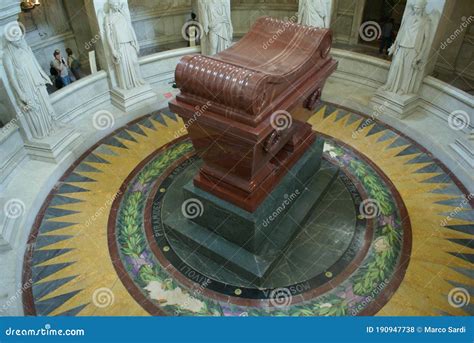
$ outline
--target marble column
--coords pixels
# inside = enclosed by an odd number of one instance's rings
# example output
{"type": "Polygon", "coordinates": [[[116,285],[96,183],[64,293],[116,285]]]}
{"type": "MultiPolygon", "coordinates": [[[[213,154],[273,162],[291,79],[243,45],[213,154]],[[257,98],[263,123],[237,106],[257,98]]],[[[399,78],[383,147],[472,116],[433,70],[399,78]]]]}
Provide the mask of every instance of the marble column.
{"type": "Polygon", "coordinates": [[[157,101],[157,97],[149,84],[145,82],[141,74],[138,58],[139,47],[134,30],[131,23],[129,7],[127,0],[93,0],[85,2],[93,37],[99,37],[95,43],[96,53],[99,64],[108,74],[112,103],[125,112],[129,111],[138,106],[142,106],[144,101],[157,101]]]}
{"type": "Polygon", "coordinates": [[[444,14],[441,18],[440,23],[440,36],[439,45],[440,49],[438,52],[439,56],[436,61],[436,70],[441,72],[453,74],[461,72],[470,79],[474,80],[474,66],[468,67],[472,59],[472,48],[474,41],[470,37],[474,31],[473,27],[474,17],[473,3],[468,0],[452,0],[447,2],[444,14]]]}
{"type": "Polygon", "coordinates": [[[437,49],[435,39],[439,24],[441,14],[444,10],[445,0],[408,0],[401,25],[395,41],[389,50],[389,54],[393,57],[386,84],[377,90],[371,102],[376,105],[384,105],[389,113],[395,116],[403,118],[413,113],[418,109],[420,100],[419,91],[424,78],[432,69],[436,57],[434,53],[437,49]]]}
{"type": "Polygon", "coordinates": [[[77,46],[77,53],[76,57],[80,59],[82,66],[83,71],[87,70],[90,66],[89,67],[88,51],[90,46],[92,45],[91,42],[94,38],[91,33],[90,26],[86,24],[88,23],[88,19],[86,11],[84,7],[84,0],[68,0],[63,2],[66,13],[69,19],[69,23],[74,34],[75,39],[77,46]]]}

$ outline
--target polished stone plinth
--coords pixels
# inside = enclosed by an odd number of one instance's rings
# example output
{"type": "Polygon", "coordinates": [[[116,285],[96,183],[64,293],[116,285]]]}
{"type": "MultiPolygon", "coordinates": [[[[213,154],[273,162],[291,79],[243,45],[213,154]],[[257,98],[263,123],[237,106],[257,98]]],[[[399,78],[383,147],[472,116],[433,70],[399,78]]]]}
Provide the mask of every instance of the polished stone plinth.
{"type": "Polygon", "coordinates": [[[418,95],[414,94],[400,95],[392,92],[384,91],[379,89],[375,92],[373,98],[372,96],[371,103],[375,106],[383,110],[380,112],[385,112],[395,117],[403,119],[415,113],[420,106],[421,99],[418,95]]]}
{"type": "Polygon", "coordinates": [[[322,150],[324,143],[324,139],[318,139],[314,143],[261,205],[253,213],[245,211],[240,208],[194,186],[191,180],[183,187],[184,197],[183,206],[177,209],[164,220],[168,234],[184,242],[193,250],[214,261],[230,271],[258,285],[263,283],[296,235],[300,232],[309,214],[337,177],[338,169],[332,166],[320,171],[322,150]],[[186,205],[192,203],[198,208],[198,212],[192,211],[187,214],[186,205]]]}
{"type": "Polygon", "coordinates": [[[80,137],[82,136],[69,126],[58,130],[49,136],[42,139],[27,139],[24,146],[27,153],[32,159],[52,163],[58,163],[64,159],[69,154],[70,154],[74,147],[79,146],[81,142],[80,137]]]}
{"type": "Polygon", "coordinates": [[[111,92],[111,99],[112,103],[123,111],[128,112],[133,110],[142,105],[146,102],[157,101],[157,95],[153,91],[149,84],[142,85],[144,86],[134,88],[130,90],[126,90],[118,88],[114,88],[111,92]]]}

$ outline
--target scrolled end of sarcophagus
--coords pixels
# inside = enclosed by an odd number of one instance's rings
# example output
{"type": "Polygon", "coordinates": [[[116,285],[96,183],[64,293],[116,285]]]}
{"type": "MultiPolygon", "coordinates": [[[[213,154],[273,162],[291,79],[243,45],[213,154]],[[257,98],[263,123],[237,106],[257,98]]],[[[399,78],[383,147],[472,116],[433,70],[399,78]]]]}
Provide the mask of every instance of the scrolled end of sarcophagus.
{"type": "Polygon", "coordinates": [[[329,55],[332,39],[331,31],[297,24],[268,17],[262,17],[257,20],[246,35],[228,49],[212,56],[192,55],[183,57],[176,67],[175,79],[180,92],[170,103],[170,109],[182,117],[194,146],[204,163],[199,173],[194,180],[195,185],[248,211],[254,211],[315,140],[315,134],[306,122],[318,104],[325,81],[336,68],[337,62],[329,55]]]}

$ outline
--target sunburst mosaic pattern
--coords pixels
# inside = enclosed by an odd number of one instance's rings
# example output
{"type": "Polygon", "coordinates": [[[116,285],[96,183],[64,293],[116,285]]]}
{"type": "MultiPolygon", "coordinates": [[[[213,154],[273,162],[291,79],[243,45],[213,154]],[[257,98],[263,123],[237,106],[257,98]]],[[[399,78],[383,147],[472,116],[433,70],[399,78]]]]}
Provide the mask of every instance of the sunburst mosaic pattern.
{"type": "Polygon", "coordinates": [[[368,245],[362,257],[353,256],[343,278],[336,279],[338,268],[329,268],[320,276],[328,278],[314,283],[300,283],[301,292],[290,292],[291,299],[282,306],[263,296],[247,296],[243,287],[219,288],[217,282],[189,270],[184,271],[170,256],[173,249],[149,233],[153,213],[152,206],[159,205],[174,177],[191,165],[195,158],[182,121],[166,109],[149,115],[118,130],[99,143],[72,166],[52,191],[38,216],[31,235],[25,263],[24,282],[30,286],[24,297],[25,312],[34,315],[144,315],[155,314],[178,315],[349,315],[364,314],[395,315],[466,315],[474,312],[469,298],[473,289],[473,252],[474,214],[472,197],[449,171],[427,151],[387,126],[329,104],[323,104],[310,120],[314,129],[326,137],[325,159],[329,162],[338,165],[347,177],[347,183],[341,187],[359,189],[351,199],[357,211],[361,203],[375,202],[377,213],[367,221],[359,222],[362,231],[374,227],[373,233],[364,238],[368,245]]]}

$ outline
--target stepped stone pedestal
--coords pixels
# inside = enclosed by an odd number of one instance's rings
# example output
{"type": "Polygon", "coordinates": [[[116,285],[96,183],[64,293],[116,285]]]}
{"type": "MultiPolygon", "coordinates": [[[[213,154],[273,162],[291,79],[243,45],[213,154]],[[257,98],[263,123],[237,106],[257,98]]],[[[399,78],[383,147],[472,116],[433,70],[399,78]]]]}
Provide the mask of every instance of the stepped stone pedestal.
{"type": "Polygon", "coordinates": [[[80,139],[81,135],[72,128],[66,128],[68,127],[60,129],[51,135],[40,140],[32,139],[26,140],[24,146],[27,153],[33,159],[51,163],[58,163],[78,145],[82,142],[80,139]]]}
{"type": "Polygon", "coordinates": [[[176,83],[181,92],[170,103],[170,109],[183,118],[194,147],[203,164],[194,179],[183,186],[184,198],[183,206],[174,210],[164,221],[166,232],[189,246],[195,253],[204,255],[234,273],[260,286],[271,273],[272,269],[303,226],[311,211],[323,197],[337,176],[338,169],[333,167],[320,170],[324,142],[306,122],[313,113],[319,101],[325,81],[336,68],[337,62],[330,57],[331,31],[268,18],[259,18],[249,32],[238,42],[228,49],[212,56],[191,55],[183,57],[176,68],[176,83]],[[194,203],[199,209],[199,215],[188,215],[186,208],[187,203],[194,203]],[[282,33],[275,39],[274,32],[282,33]]]}
{"type": "Polygon", "coordinates": [[[395,93],[384,91],[379,89],[375,93],[371,100],[371,102],[381,108],[386,112],[398,118],[404,118],[414,113],[418,108],[420,104],[420,99],[419,95],[415,94],[400,95],[395,93]]]}
{"type": "Polygon", "coordinates": [[[157,95],[153,91],[149,84],[145,84],[145,85],[128,90],[124,90],[119,88],[114,88],[111,92],[111,100],[113,104],[125,112],[130,111],[142,105],[146,101],[157,101],[158,99],[157,95]]]}
{"type": "Polygon", "coordinates": [[[168,232],[176,238],[187,243],[190,248],[218,262],[226,268],[260,286],[272,271],[287,246],[303,227],[312,209],[317,205],[338,175],[338,169],[334,167],[319,172],[324,140],[318,139],[306,152],[259,207],[253,212],[248,212],[193,185],[191,180],[183,189],[185,201],[193,201],[202,205],[199,216],[190,219],[182,208],[177,208],[165,221],[168,232]]]}

